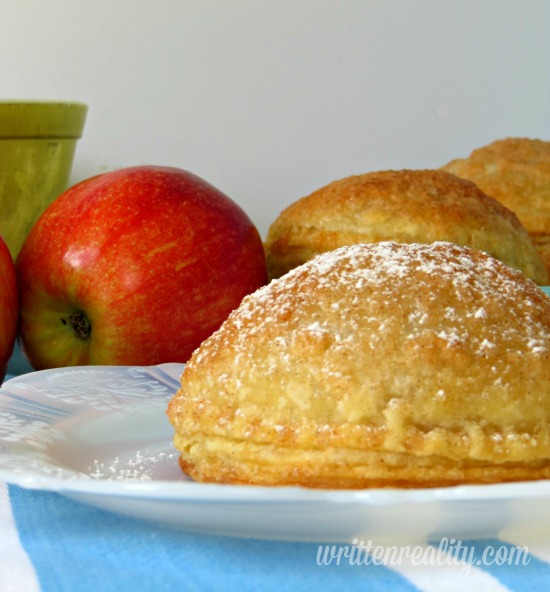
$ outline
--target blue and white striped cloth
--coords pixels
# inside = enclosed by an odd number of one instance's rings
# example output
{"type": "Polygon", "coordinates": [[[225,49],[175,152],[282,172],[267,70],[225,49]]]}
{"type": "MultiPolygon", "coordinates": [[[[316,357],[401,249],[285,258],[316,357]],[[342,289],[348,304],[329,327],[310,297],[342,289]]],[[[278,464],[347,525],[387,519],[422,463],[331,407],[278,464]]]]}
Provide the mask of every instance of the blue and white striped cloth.
{"type": "Polygon", "coordinates": [[[342,545],[327,546],[309,543],[252,540],[211,536],[179,531],[124,517],[78,503],[55,493],[22,489],[16,486],[0,484],[0,591],[5,592],[118,592],[132,589],[138,592],[185,591],[238,591],[273,590],[286,591],[307,590],[324,591],[361,590],[405,592],[419,591],[432,592],[473,590],[529,592],[550,590],[550,540],[502,540],[461,541],[463,556],[459,558],[451,552],[434,553],[437,544],[419,545],[396,561],[397,555],[389,555],[389,564],[381,564],[381,555],[374,561],[345,552],[342,545]]]}
{"type": "MultiPolygon", "coordinates": [[[[132,590],[137,592],[190,591],[249,591],[277,589],[281,592],[361,590],[403,592],[462,592],[466,590],[533,592],[550,590],[550,532],[545,539],[517,538],[513,540],[451,541],[412,546],[407,553],[400,554],[398,549],[380,549],[391,553],[379,556],[354,553],[352,548],[341,545],[252,540],[210,536],[169,529],[156,524],[132,519],[80,504],[55,493],[29,490],[0,482],[0,592],[117,592],[132,590]]],[[[22,373],[29,370],[25,367],[15,368],[11,372],[22,373]]]]}

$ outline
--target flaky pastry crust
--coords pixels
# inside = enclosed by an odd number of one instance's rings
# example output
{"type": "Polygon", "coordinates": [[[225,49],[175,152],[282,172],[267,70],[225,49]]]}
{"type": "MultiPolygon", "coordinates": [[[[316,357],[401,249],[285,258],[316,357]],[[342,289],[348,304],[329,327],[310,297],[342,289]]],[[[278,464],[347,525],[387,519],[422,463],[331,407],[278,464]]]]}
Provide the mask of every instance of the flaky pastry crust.
{"type": "Polygon", "coordinates": [[[182,470],[199,481],[336,488],[394,487],[426,487],[464,483],[483,483],[550,478],[550,299],[525,276],[482,252],[448,243],[430,245],[381,243],[347,246],[319,256],[245,298],[218,331],[197,349],[182,374],[181,387],[169,404],[168,416],[175,428],[175,446],[180,452],[182,470]]]}
{"type": "Polygon", "coordinates": [[[350,244],[389,241],[404,243],[429,243],[444,241],[485,251],[524,273],[540,285],[548,284],[548,273],[529,235],[516,216],[499,202],[487,196],[473,183],[444,171],[424,170],[378,171],[354,176],[334,182],[293,203],[282,212],[270,227],[265,243],[268,272],[271,278],[276,278],[320,253],[350,244]]]}
{"type": "Polygon", "coordinates": [[[441,169],[474,182],[488,195],[496,199],[516,214],[531,236],[541,255],[547,269],[550,274],[550,142],[532,138],[505,138],[476,149],[467,158],[455,159],[441,169]]]}

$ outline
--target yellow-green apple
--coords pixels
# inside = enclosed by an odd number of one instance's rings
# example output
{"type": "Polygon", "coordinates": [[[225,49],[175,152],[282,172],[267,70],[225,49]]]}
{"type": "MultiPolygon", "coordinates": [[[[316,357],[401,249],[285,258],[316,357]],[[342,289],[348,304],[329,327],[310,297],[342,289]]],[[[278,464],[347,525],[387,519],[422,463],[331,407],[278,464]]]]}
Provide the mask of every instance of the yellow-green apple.
{"type": "Polygon", "coordinates": [[[237,307],[244,296],[266,283],[265,255],[258,231],[242,208],[220,191],[192,173],[172,167],[139,166],[117,170],[88,179],[66,190],[48,207],[31,230],[17,258],[16,265],[20,297],[20,344],[34,369],[88,364],[149,365],[167,362],[185,362],[196,347],[221,325],[232,309],[237,307]]]}
{"type": "Polygon", "coordinates": [[[18,302],[16,276],[15,268],[13,260],[9,250],[4,240],[0,236],[0,384],[3,380],[7,370],[7,365],[13,351],[17,331],[18,309],[18,302]]]}

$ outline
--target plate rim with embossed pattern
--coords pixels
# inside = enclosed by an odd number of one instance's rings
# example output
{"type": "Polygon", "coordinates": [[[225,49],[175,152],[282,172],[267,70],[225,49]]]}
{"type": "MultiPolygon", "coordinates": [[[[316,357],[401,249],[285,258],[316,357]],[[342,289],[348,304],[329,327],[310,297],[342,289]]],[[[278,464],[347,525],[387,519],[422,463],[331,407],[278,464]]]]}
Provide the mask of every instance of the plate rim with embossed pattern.
{"type": "Polygon", "coordinates": [[[165,413],[168,401],[179,386],[183,364],[162,364],[157,366],[85,366],[46,370],[22,375],[6,381],[0,389],[0,480],[15,486],[58,493],[102,509],[175,527],[206,533],[259,538],[310,541],[348,541],[363,535],[394,540],[415,539],[444,535],[477,538],[497,535],[504,528],[550,531],[550,519],[541,518],[541,507],[550,502],[550,481],[461,486],[429,489],[320,490],[297,487],[272,487],[196,483],[181,473],[172,441],[173,430],[165,413]]]}

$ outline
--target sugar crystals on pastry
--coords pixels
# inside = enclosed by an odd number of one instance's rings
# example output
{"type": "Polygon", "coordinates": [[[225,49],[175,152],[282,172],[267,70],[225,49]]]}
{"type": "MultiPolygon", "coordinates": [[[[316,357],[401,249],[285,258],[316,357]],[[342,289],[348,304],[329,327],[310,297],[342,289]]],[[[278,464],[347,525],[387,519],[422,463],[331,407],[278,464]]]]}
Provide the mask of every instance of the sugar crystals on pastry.
{"type": "Polygon", "coordinates": [[[247,297],[218,330],[197,349],[183,372],[180,389],[169,403],[168,415],[175,429],[175,443],[183,470],[198,481],[269,485],[293,485],[322,488],[423,487],[550,478],[550,298],[522,274],[483,252],[443,242],[426,245],[383,242],[348,246],[318,256],[247,297]]]}

